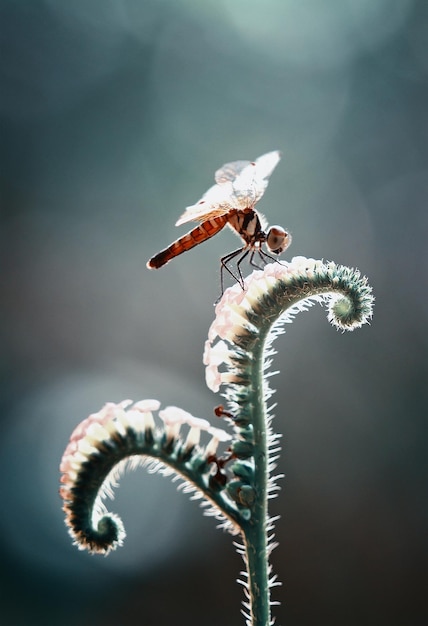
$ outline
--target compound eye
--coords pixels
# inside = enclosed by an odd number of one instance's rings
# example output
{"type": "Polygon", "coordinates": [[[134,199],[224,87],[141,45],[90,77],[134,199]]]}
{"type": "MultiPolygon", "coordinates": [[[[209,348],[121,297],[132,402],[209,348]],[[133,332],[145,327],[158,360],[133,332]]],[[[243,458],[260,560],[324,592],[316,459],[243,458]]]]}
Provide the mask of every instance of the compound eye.
{"type": "Polygon", "coordinates": [[[291,242],[291,234],[286,232],[282,227],[278,226],[271,226],[268,231],[266,240],[266,244],[270,252],[280,255],[285,249],[287,249],[291,242]]]}

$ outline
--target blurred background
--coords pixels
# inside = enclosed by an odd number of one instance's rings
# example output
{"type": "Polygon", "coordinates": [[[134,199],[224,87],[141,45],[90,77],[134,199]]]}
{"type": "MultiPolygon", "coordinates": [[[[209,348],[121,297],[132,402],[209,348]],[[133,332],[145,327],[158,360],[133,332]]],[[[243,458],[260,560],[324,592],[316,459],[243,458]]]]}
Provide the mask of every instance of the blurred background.
{"type": "Polygon", "coordinates": [[[427,229],[428,163],[428,2],[408,0],[181,0],[1,1],[1,235],[2,274],[0,470],[2,510],[0,518],[0,622],[5,626],[99,626],[240,625],[241,588],[234,582],[242,566],[229,537],[166,479],[140,471],[125,476],[110,509],[122,516],[128,535],[123,548],[107,558],[86,555],[74,548],[64,526],[58,490],[60,457],[76,424],[107,401],[154,397],[208,419],[221,399],[205,387],[201,355],[219,291],[219,257],[238,245],[231,231],[223,233],[155,273],[145,269],[147,259],[187,229],[173,226],[185,207],[196,202],[213,182],[214,171],[225,162],[253,158],[277,148],[284,154],[258,207],[271,221],[292,230],[293,244],[283,257],[303,255],[355,266],[368,276],[377,300],[372,325],[345,336],[331,329],[320,306],[299,317],[276,344],[277,430],[284,434],[280,471],[286,475],[279,498],[272,503],[280,545],[271,560],[284,586],[275,592],[277,622],[291,626],[421,626],[427,623],[426,496],[427,229]]]}

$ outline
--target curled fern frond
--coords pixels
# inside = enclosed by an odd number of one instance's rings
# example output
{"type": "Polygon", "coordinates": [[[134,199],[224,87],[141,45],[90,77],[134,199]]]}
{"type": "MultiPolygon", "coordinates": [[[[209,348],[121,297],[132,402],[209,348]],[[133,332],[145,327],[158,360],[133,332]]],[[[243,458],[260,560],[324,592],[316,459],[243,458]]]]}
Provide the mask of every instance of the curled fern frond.
{"type": "Polygon", "coordinates": [[[371,320],[374,299],[367,281],[358,271],[331,263],[296,256],[290,263],[267,264],[263,271],[255,271],[246,280],[246,291],[237,285],[227,290],[216,308],[216,317],[210,328],[204,352],[207,386],[216,393],[221,387],[228,404],[228,414],[232,415],[237,436],[230,447],[242,465],[235,467],[236,478],[228,484],[229,495],[236,501],[245,502],[252,514],[243,525],[244,550],[240,549],[248,571],[248,579],[244,583],[247,592],[243,610],[249,626],[264,626],[271,623],[270,603],[270,589],[279,583],[271,573],[268,556],[276,545],[274,538],[274,519],[269,517],[267,503],[278,491],[277,481],[281,476],[273,476],[279,451],[278,436],[272,429],[272,408],[267,405],[273,393],[269,385],[270,369],[275,352],[272,345],[275,338],[283,332],[285,325],[292,322],[296,314],[307,309],[316,303],[326,304],[328,308],[328,320],[339,330],[354,330],[371,320]]]}
{"type": "Polygon", "coordinates": [[[235,544],[247,567],[240,581],[244,588],[245,597],[243,613],[249,626],[265,626],[272,624],[270,590],[280,584],[270,568],[269,555],[276,546],[274,531],[275,518],[268,514],[268,500],[277,495],[279,475],[274,475],[278,458],[280,435],[272,431],[274,405],[267,405],[273,392],[269,386],[274,351],[272,342],[297,315],[317,302],[328,306],[328,320],[339,330],[354,330],[371,320],[374,299],[367,281],[358,271],[331,263],[296,256],[290,263],[273,263],[247,277],[245,291],[238,284],[226,291],[216,308],[216,318],[210,329],[204,352],[207,385],[215,393],[221,388],[228,403],[227,410],[220,405],[214,412],[232,427],[232,433],[211,426],[208,420],[197,418],[177,407],[168,407],[159,411],[160,403],[156,400],[145,400],[134,404],[129,399],[118,404],[107,403],[101,411],[90,416],[76,428],[65,451],[60,467],[62,474],[60,491],[69,531],[78,547],[94,553],[107,554],[123,542],[125,531],[119,518],[105,509],[104,498],[112,493],[124,468],[142,465],[152,472],[158,471],[181,479],[181,489],[201,501],[205,513],[220,519],[220,526],[241,537],[242,543],[235,544]],[[221,442],[227,442],[222,455],[217,451],[221,442]],[[201,445],[201,435],[210,440],[201,445]]]}
{"type": "Polygon", "coordinates": [[[145,467],[152,473],[159,471],[163,475],[172,475],[182,480],[182,490],[193,495],[194,499],[205,498],[202,502],[209,506],[204,512],[219,519],[223,527],[235,534],[239,532],[239,520],[245,516],[244,507],[239,507],[228,495],[226,488],[228,475],[218,471],[217,449],[220,443],[232,438],[225,430],[213,428],[207,420],[197,418],[177,407],[168,407],[158,412],[162,423],[157,426],[153,414],[161,406],[157,400],[145,400],[134,404],[129,399],[118,404],[108,403],[97,413],[92,414],[76,428],[64,453],[60,467],[62,473],[60,493],[70,534],[79,548],[94,553],[107,554],[122,544],[125,537],[124,528],[119,516],[107,512],[104,501],[107,495],[111,497],[121,475],[126,468],[145,467]],[[209,442],[204,446],[199,445],[202,432],[209,434],[209,442]],[[181,431],[183,426],[187,427],[187,436],[183,437],[181,431]]]}

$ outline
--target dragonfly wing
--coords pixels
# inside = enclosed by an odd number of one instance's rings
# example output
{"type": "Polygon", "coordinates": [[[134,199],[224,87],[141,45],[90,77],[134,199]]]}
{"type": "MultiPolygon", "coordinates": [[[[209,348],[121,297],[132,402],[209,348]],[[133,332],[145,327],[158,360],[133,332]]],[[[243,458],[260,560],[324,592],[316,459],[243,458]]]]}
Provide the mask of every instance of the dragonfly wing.
{"type": "Polygon", "coordinates": [[[240,200],[246,198],[252,206],[263,196],[269,181],[270,176],[281,158],[281,153],[278,151],[273,151],[262,156],[247,165],[232,184],[235,196],[240,200]]]}
{"type": "Polygon", "coordinates": [[[236,180],[236,179],[246,167],[250,165],[251,161],[241,160],[225,164],[215,172],[215,180],[218,185],[222,185],[228,182],[232,182],[236,180]]]}
{"type": "Polygon", "coordinates": [[[257,171],[257,176],[266,179],[268,179],[279,162],[282,156],[280,151],[273,151],[263,155],[256,159],[255,163],[257,171]]]}
{"type": "Polygon", "coordinates": [[[204,195],[199,202],[194,205],[189,206],[176,222],[176,227],[191,221],[201,221],[226,214],[230,209],[234,208],[231,202],[233,195],[233,191],[230,181],[228,184],[212,186],[204,195]]]}
{"type": "Polygon", "coordinates": [[[191,221],[201,221],[226,214],[231,208],[240,210],[253,206],[262,196],[268,184],[269,178],[282,156],[279,151],[274,151],[261,156],[253,162],[241,160],[225,164],[215,173],[216,184],[207,191],[197,204],[187,207],[176,223],[176,227],[191,221]]]}

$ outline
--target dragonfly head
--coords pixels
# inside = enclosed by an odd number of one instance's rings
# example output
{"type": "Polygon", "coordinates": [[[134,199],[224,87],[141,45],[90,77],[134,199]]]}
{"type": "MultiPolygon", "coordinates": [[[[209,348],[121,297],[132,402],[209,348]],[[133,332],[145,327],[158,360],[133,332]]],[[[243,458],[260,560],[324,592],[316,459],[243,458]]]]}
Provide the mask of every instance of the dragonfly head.
{"type": "Polygon", "coordinates": [[[286,232],[282,227],[276,225],[269,228],[266,234],[266,244],[270,252],[278,255],[288,248],[291,243],[292,238],[290,233],[286,232]]]}

